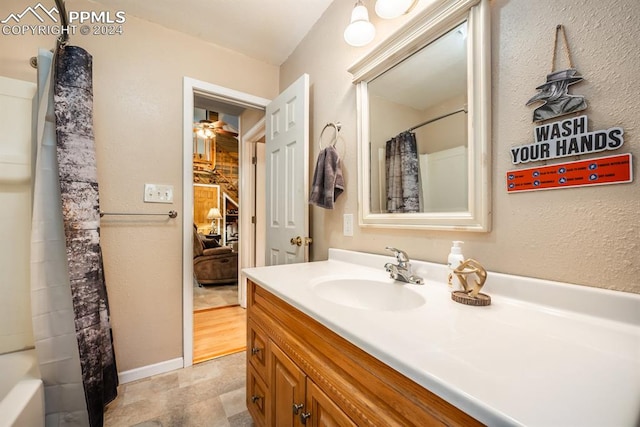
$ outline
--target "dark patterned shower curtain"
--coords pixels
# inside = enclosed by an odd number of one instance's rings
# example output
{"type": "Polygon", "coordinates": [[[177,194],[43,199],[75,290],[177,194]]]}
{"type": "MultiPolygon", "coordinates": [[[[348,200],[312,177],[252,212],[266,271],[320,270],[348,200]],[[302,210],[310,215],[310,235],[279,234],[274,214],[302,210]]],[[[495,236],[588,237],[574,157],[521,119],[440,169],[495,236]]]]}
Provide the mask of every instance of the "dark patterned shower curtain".
{"type": "Polygon", "coordinates": [[[54,64],[53,90],[43,93],[39,110],[38,143],[34,189],[32,240],[32,310],[36,348],[45,388],[46,426],[80,426],[102,427],[105,404],[116,398],[118,381],[109,318],[109,310],[103,270],[99,231],[99,199],[93,135],[92,86],[92,57],[82,47],[67,46],[57,49],[54,64]]]}
{"type": "Polygon", "coordinates": [[[60,50],[56,62],[54,90],[58,163],[64,223],[71,289],[74,302],[75,322],[85,393],[91,426],[102,426],[104,405],[116,398],[118,381],[109,320],[109,310],[103,270],[99,231],[100,217],[97,176],[94,147],[93,128],[92,56],[81,47],[67,46],[60,50]]]}
{"type": "Polygon", "coordinates": [[[387,203],[387,211],[391,213],[414,212],[420,212],[420,199],[419,164],[415,134],[411,132],[404,132],[386,142],[386,148],[387,203]]]}

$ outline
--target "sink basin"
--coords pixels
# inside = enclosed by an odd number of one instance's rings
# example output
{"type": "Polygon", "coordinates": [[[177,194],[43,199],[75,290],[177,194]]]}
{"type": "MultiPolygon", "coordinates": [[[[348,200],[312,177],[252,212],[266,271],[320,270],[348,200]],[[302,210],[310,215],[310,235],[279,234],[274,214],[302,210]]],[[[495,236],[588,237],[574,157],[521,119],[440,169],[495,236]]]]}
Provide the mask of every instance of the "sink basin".
{"type": "Polygon", "coordinates": [[[420,294],[408,288],[406,284],[390,281],[381,281],[365,279],[341,278],[337,279],[320,280],[312,285],[313,292],[321,298],[337,304],[359,309],[392,311],[416,308],[424,304],[425,300],[420,294]]]}

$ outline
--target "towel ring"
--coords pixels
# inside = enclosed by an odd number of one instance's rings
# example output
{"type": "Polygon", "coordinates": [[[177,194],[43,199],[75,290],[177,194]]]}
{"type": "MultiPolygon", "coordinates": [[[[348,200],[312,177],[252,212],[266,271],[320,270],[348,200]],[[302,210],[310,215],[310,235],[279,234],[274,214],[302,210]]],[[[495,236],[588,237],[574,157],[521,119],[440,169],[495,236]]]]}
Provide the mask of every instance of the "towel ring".
{"type": "Polygon", "coordinates": [[[333,127],[335,130],[335,134],[332,143],[329,145],[335,147],[338,137],[338,135],[340,131],[342,126],[340,122],[335,122],[337,123],[327,123],[322,130],[319,139],[319,149],[321,150],[323,149],[322,144],[322,137],[325,131],[328,127],[333,127]]]}

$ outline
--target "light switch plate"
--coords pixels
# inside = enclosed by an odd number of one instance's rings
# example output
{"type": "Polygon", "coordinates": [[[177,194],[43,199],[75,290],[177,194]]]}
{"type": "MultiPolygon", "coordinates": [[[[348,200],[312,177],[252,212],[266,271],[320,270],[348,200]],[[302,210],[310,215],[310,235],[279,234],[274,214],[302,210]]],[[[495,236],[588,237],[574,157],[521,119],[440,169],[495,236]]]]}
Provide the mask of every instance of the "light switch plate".
{"type": "Polygon", "coordinates": [[[171,185],[149,184],[145,184],[144,193],[144,203],[173,203],[173,186],[171,185]]]}
{"type": "Polygon", "coordinates": [[[343,219],[343,235],[346,236],[353,236],[353,214],[344,214],[343,219]]]}

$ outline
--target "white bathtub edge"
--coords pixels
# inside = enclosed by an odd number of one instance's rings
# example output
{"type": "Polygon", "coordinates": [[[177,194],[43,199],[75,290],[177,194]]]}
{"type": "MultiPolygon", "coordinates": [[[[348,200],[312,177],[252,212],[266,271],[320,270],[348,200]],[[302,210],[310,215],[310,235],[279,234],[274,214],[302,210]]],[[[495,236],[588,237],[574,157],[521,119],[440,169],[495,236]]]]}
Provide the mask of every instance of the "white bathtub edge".
{"type": "Polygon", "coordinates": [[[38,379],[25,379],[18,382],[6,396],[0,402],[0,414],[2,414],[2,419],[0,419],[0,427],[23,426],[44,426],[44,416],[45,412],[44,405],[44,388],[42,380],[38,379]],[[25,396],[33,396],[26,400],[25,396]]]}

